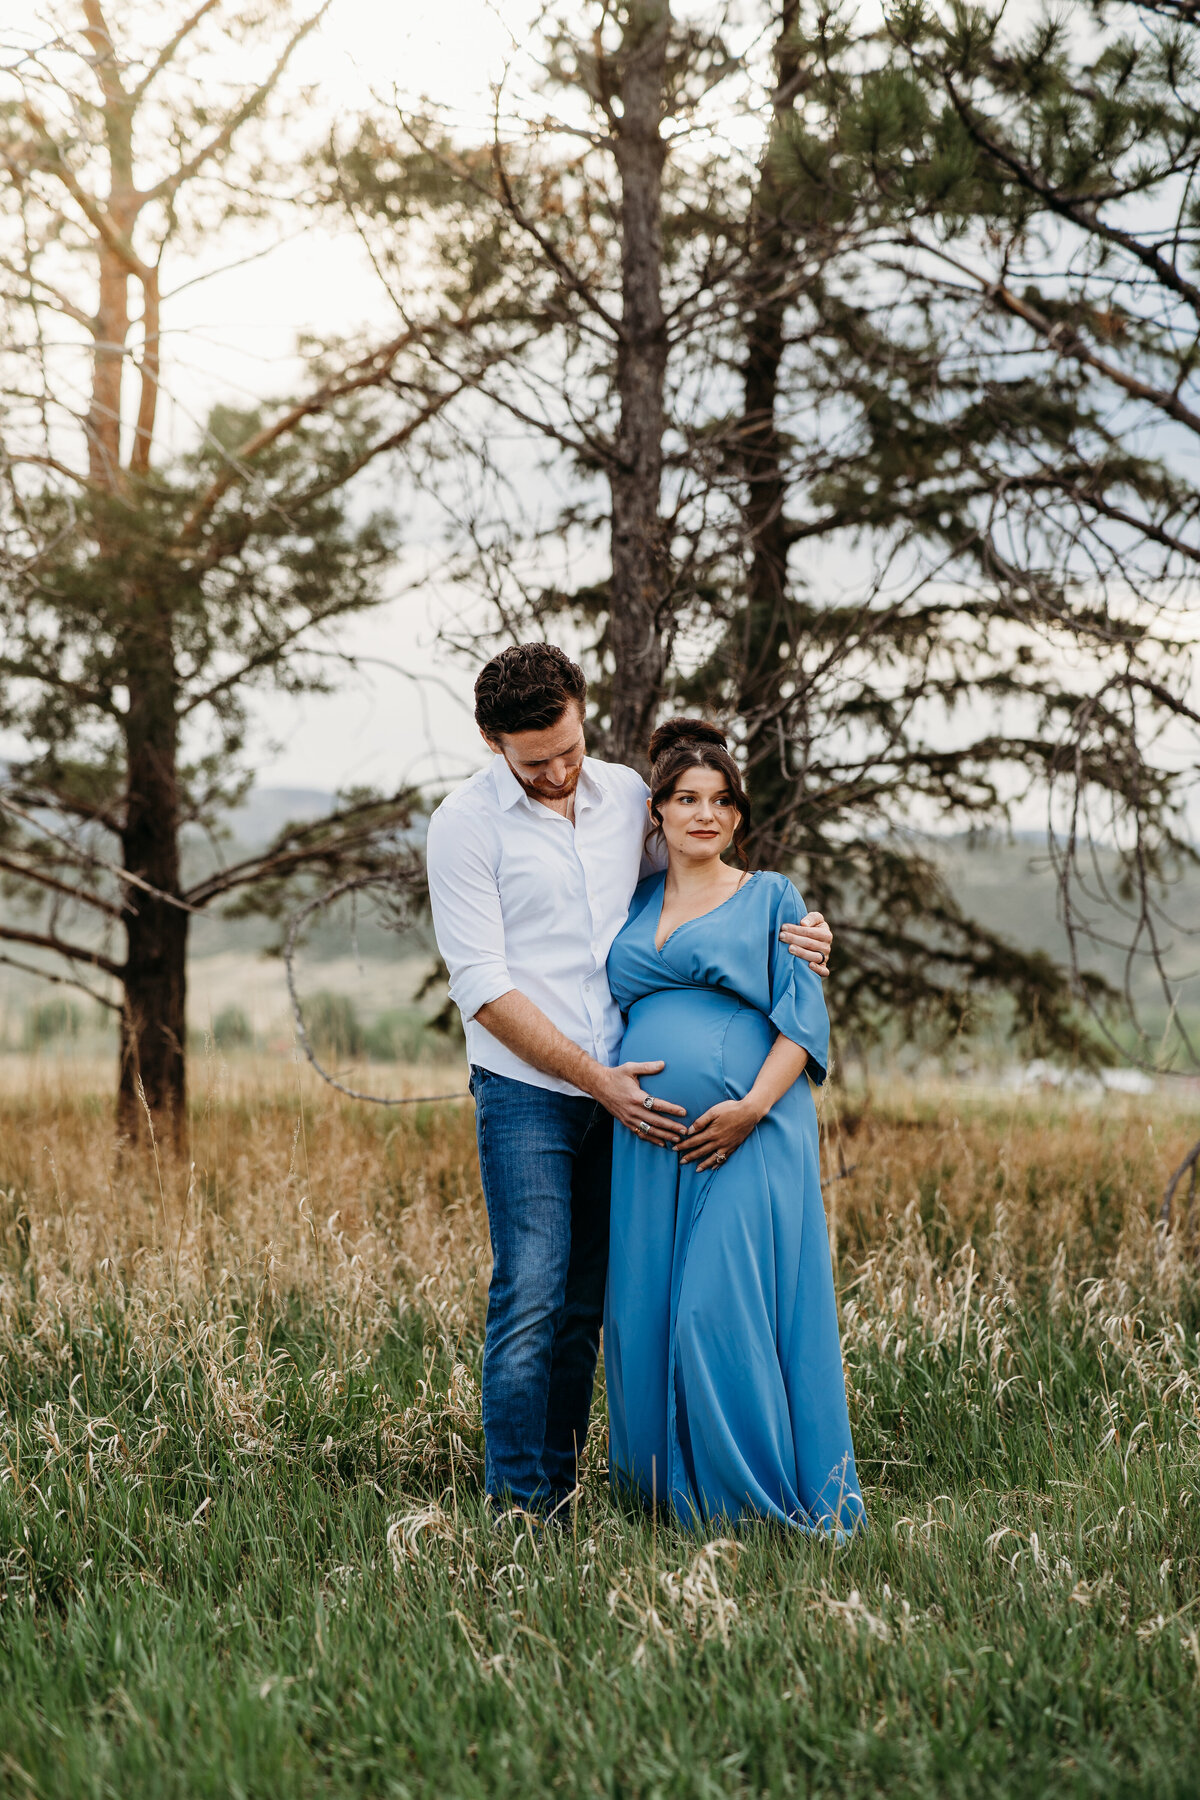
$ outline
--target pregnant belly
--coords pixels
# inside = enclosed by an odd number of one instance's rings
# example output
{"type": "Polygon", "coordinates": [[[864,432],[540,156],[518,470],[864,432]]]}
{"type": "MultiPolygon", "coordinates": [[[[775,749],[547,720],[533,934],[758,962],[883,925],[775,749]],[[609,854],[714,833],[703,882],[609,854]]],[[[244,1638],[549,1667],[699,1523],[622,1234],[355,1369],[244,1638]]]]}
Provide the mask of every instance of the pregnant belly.
{"type": "Polygon", "coordinates": [[[775,1039],[774,1027],[758,1010],[744,1005],[735,997],[710,988],[666,990],[645,996],[631,1008],[621,1050],[621,1061],[665,1060],[666,1066],[660,1073],[641,1077],[641,1086],[656,1098],[668,1099],[686,1107],[692,1118],[722,1099],[744,1095],[752,1085],[775,1039]]]}

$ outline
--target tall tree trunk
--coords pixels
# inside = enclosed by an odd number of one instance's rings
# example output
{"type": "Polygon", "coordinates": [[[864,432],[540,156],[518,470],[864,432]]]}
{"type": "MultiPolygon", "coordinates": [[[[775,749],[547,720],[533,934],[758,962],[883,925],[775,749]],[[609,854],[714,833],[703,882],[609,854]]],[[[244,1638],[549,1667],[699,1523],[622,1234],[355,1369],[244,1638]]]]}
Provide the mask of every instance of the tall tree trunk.
{"type": "MultiPolygon", "coordinates": [[[[150,469],[158,387],[159,304],[157,271],[139,258],[132,238],[144,199],[134,180],[133,130],[138,98],[124,87],[122,65],[100,0],[84,0],[87,34],[104,97],[102,111],[110,181],[103,228],[95,238],[100,280],[94,330],[92,395],[86,424],[91,482],[98,492],[122,501],[129,496],[130,476],[144,477],[150,469]],[[143,337],[138,410],[128,469],[121,463],[122,387],[131,324],[129,294],[131,279],[141,288],[143,337]]],[[[158,594],[130,578],[123,645],[127,688],[125,808],[121,836],[124,868],[167,896],[179,895],[178,719],[171,608],[158,594]]],[[[179,1142],[185,1125],[186,977],[187,912],[142,890],[126,887],[123,918],[126,935],[117,1109],[118,1127],[135,1141],[145,1133],[147,1108],[159,1133],[179,1142]]],[[[97,511],[97,541],[101,558],[117,570],[129,552],[119,506],[97,511]]]]}
{"type": "Polygon", "coordinates": [[[98,301],[93,327],[92,395],[86,422],[90,481],[101,492],[116,494],[125,486],[121,458],[121,408],[123,375],[130,327],[129,278],[139,270],[131,236],[141,202],[134,180],[133,130],[136,102],[123,86],[119,58],[98,0],[84,0],[86,32],[104,96],[102,115],[109,170],[109,191],[105,202],[104,230],[97,228],[94,242],[98,261],[98,301]]]}
{"type": "MultiPolygon", "coordinates": [[[[794,278],[794,239],[782,215],[783,202],[772,175],[773,140],[765,153],[752,212],[741,432],[744,485],[743,521],[748,555],[746,601],[737,650],[737,709],[746,726],[745,753],[758,820],[751,845],[755,865],[777,865],[785,850],[777,824],[792,784],[775,723],[776,705],[788,667],[779,650],[789,638],[787,497],[783,445],[777,414],[790,281],[794,278]]],[[[776,46],[776,85],[774,139],[791,107],[801,64],[795,38],[799,0],[783,0],[776,46]]]]}
{"type": "Polygon", "coordinates": [[[666,149],[661,133],[671,16],[669,0],[631,0],[619,56],[620,117],[616,127],[615,153],[621,186],[622,325],[616,360],[616,382],[620,408],[616,471],[611,482],[611,544],[612,584],[609,634],[615,665],[608,750],[618,760],[644,766],[646,742],[660,698],[668,653],[667,618],[671,581],[661,495],[667,338],[662,299],[662,186],[666,149]]]}
{"type": "MultiPolygon", "coordinates": [[[[181,908],[138,889],[127,889],[124,924],[127,938],[118,1097],[118,1124],[133,1139],[145,1130],[143,1099],[159,1129],[179,1144],[185,1127],[186,1081],[186,955],[188,914],[181,908]]],[[[128,786],[122,843],[125,868],[168,897],[180,894],[177,699],[170,610],[157,596],[148,595],[136,601],[137,623],[131,630],[128,672],[129,704],[127,730],[128,786]]]]}

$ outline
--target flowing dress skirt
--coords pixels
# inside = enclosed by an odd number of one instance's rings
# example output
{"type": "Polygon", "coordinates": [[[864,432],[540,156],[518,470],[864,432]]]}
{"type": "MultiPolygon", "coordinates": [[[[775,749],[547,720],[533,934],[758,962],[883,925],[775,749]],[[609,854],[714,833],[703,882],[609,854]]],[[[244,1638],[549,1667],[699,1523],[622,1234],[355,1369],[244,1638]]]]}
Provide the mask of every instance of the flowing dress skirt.
{"type": "MultiPolygon", "coordinates": [[[[810,1083],[803,1076],[721,1168],[703,1173],[618,1125],[615,1139],[611,1239],[604,1340],[613,1481],[672,1507],[687,1524],[760,1517],[811,1530],[852,1530],[864,1518],[848,1420],[827,1229],[820,1192],[817,1123],[810,1083]]],[[[642,1080],[647,1092],[685,1104],[692,1120],[717,1101],[747,1093],[777,1035],[765,1013],[716,986],[680,986],[646,994],[630,1007],[621,1060],[667,1059],[665,1072],[642,1080]]]]}

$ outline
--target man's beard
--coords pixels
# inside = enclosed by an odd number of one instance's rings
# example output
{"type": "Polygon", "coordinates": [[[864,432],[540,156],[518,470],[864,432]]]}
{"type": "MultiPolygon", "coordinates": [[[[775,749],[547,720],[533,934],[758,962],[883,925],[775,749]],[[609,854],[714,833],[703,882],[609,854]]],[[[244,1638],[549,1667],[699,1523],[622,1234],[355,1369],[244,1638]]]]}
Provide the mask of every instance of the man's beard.
{"type": "Polygon", "coordinates": [[[582,764],[571,771],[568,781],[558,788],[551,788],[523,779],[509,763],[509,768],[523,791],[533,799],[543,801],[560,801],[568,798],[574,794],[580,779],[582,764]]]}

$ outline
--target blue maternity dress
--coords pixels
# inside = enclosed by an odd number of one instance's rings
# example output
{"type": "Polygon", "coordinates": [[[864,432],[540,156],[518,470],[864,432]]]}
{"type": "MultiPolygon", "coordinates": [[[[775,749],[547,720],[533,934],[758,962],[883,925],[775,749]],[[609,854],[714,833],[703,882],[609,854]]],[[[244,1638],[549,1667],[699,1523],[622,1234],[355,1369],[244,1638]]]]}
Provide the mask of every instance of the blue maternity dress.
{"type": "MultiPolygon", "coordinates": [[[[671,1505],[684,1524],[763,1517],[807,1530],[851,1530],[864,1519],[849,1427],[828,1237],[820,1190],[817,1122],[809,1080],[801,1077],[721,1168],[703,1172],[618,1124],[615,1131],[610,1252],[604,1332],[612,1479],[671,1505]]],[[[666,1060],[662,1073],[641,1078],[647,1092],[685,1104],[691,1121],[716,1102],[747,1093],[779,1032],[809,1051],[808,1076],[818,1084],[826,1077],[829,1028],[819,977],[778,940],[781,925],[801,920],[806,908],[792,884],[780,874],[761,871],[716,909],[675,929],[659,951],[655,946],[665,878],[661,873],[640,884],[607,963],[611,990],[627,1021],[621,1060],[666,1060]]]]}

